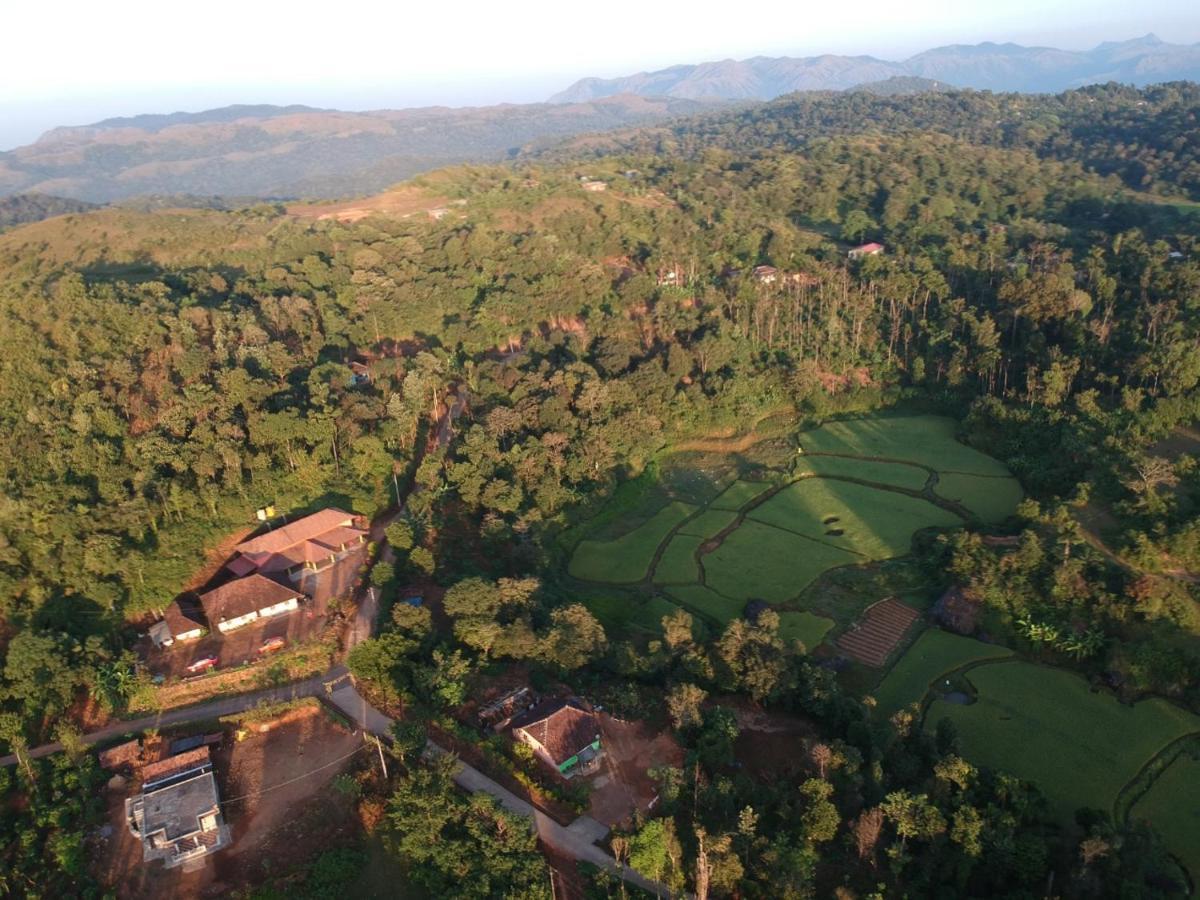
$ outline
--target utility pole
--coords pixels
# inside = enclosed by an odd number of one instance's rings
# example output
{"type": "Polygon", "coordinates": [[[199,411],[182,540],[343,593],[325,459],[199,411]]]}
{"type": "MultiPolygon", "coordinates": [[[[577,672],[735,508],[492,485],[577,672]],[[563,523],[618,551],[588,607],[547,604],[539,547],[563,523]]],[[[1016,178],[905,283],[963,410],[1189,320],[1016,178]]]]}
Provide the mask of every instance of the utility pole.
{"type": "Polygon", "coordinates": [[[379,755],[379,757],[385,780],[389,778],[388,771],[382,747],[382,742],[377,736],[373,736],[375,741],[379,755]]]}

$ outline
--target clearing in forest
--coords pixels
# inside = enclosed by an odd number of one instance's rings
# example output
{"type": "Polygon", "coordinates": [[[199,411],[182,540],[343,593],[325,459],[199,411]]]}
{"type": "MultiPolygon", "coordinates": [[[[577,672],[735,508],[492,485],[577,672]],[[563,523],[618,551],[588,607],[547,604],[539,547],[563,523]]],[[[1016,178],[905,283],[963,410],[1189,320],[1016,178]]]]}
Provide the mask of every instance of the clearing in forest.
{"type": "MultiPolygon", "coordinates": [[[[788,438],[758,443],[746,454],[670,453],[636,480],[623,484],[590,523],[579,527],[586,538],[575,543],[568,567],[569,575],[591,582],[662,590],[679,604],[721,627],[743,614],[748,601],[759,600],[780,607],[781,612],[812,612],[801,599],[807,587],[830,571],[907,556],[917,531],[961,527],[967,520],[1000,521],[1012,513],[1021,497],[1020,488],[1003,464],[956,440],[956,422],[935,415],[870,417],[830,423],[788,438]]],[[[804,620],[803,639],[808,646],[825,635],[824,619],[804,620]]],[[[842,626],[849,624],[865,604],[859,601],[843,612],[820,608],[842,626]]]]}
{"type": "Polygon", "coordinates": [[[1106,693],[1093,693],[1085,679],[1071,672],[1018,661],[1002,661],[976,667],[963,676],[975,693],[974,702],[958,703],[939,698],[932,702],[925,718],[925,729],[933,731],[941,719],[949,718],[956,727],[964,757],[975,764],[999,769],[1036,783],[1063,821],[1070,821],[1078,807],[1090,807],[1110,812],[1120,792],[1148,761],[1175,739],[1200,730],[1200,718],[1156,697],[1127,706],[1106,693]]]}
{"type": "Polygon", "coordinates": [[[975,662],[1010,657],[1014,652],[1005,647],[985,643],[936,628],[927,629],[893,666],[873,693],[881,714],[887,716],[914,703],[920,703],[936,681],[961,668],[975,662]]]}

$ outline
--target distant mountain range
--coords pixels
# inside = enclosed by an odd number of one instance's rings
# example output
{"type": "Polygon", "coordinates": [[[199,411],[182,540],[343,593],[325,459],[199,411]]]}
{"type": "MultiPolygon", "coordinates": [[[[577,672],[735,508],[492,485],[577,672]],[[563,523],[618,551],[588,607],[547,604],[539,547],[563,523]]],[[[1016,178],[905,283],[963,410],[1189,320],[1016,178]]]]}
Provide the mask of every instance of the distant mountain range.
{"type": "MultiPolygon", "coordinates": [[[[453,109],[440,107],[352,112],[301,106],[240,105],[193,113],[181,112],[110,119],[86,126],[54,128],[30,145],[0,153],[0,197],[36,193],[100,204],[149,197],[159,204],[190,196],[210,205],[224,202],[212,198],[319,199],[374,193],[422,172],[455,163],[496,161],[535,151],[575,135],[656,124],[734,102],[762,101],[795,91],[856,90],[885,95],[970,88],[1028,92],[1059,91],[1090,82],[1114,80],[1138,85],[1175,80],[1200,80],[1200,45],[1171,45],[1151,35],[1131,41],[1103,44],[1086,53],[994,43],[941,47],[897,63],[864,56],[824,56],[800,59],[766,57],[682,66],[610,80],[584,79],[546,103],[453,109]]],[[[21,217],[52,209],[43,199],[19,204],[21,217]]]]}
{"type": "Polygon", "coordinates": [[[573,104],[533,104],[454,109],[440,108],[347,112],[299,106],[233,106],[201,112],[110,119],[87,126],[55,128],[30,145],[0,153],[0,196],[34,192],[103,203],[147,195],[272,198],[323,198],[375,192],[421,172],[458,162],[502,160],[539,143],[583,133],[652,123],[712,108],[713,103],[671,98],[648,99],[631,95],[573,104]]]}
{"type": "Polygon", "coordinates": [[[1122,42],[1106,42],[1089,51],[1068,51],[1051,48],[989,43],[946,46],[923,52],[901,62],[891,62],[868,56],[765,57],[685,65],[613,79],[584,78],[551,98],[551,102],[576,103],[630,93],[645,97],[668,97],[698,100],[768,100],[794,91],[841,90],[910,75],[962,88],[1025,92],[1057,92],[1088,84],[1114,81],[1139,85],[1179,80],[1200,80],[1200,44],[1175,46],[1150,35],[1122,42]]]}

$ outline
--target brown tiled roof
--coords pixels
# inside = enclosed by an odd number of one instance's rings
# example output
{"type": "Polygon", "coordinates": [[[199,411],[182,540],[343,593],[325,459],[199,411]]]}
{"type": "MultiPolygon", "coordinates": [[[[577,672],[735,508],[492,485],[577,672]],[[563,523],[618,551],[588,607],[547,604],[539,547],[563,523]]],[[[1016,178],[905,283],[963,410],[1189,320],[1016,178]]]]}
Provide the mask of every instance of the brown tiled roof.
{"type": "Polygon", "coordinates": [[[214,627],[225,620],[237,618],[251,612],[301,596],[300,592],[289,588],[262,575],[256,573],[229,582],[199,596],[207,619],[214,627]]]}
{"type": "Polygon", "coordinates": [[[182,772],[210,762],[209,746],[203,746],[193,750],[144,766],[142,770],[142,774],[144,783],[160,780],[178,772],[182,772]]]}
{"type": "Polygon", "coordinates": [[[320,535],[315,542],[335,550],[340,550],[342,546],[356,544],[367,534],[361,529],[346,526],[342,526],[331,530],[320,535]]]}
{"type": "Polygon", "coordinates": [[[352,524],[354,518],[353,514],[334,508],[329,508],[305,517],[237,545],[236,550],[242,554],[279,553],[295,545],[318,537],[327,532],[339,527],[352,524]]]}
{"type": "Polygon", "coordinates": [[[163,618],[167,624],[173,636],[206,626],[201,613],[192,602],[182,604],[178,601],[174,601],[164,609],[163,618]]]}
{"type": "Polygon", "coordinates": [[[572,702],[559,700],[536,708],[521,718],[524,722],[513,729],[526,732],[545,748],[556,764],[561,764],[595,741],[599,733],[599,725],[593,713],[583,710],[572,702]]]}

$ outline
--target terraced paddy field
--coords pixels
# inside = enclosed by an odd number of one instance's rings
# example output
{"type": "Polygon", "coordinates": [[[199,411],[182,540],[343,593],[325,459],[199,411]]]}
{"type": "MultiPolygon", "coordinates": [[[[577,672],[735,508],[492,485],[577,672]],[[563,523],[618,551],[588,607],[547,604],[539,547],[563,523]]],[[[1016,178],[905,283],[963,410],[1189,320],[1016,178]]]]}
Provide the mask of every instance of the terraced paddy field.
{"type": "Polygon", "coordinates": [[[932,731],[940,719],[948,718],[956,725],[964,757],[976,764],[1006,771],[1037,784],[1063,821],[1071,820],[1077,807],[1091,807],[1111,812],[1120,790],[1137,775],[1140,769],[1173,740],[1200,730],[1200,718],[1157,698],[1126,706],[1105,693],[1093,693],[1085,680],[1073,673],[1023,662],[1004,661],[975,667],[965,677],[978,694],[975,702],[964,706],[935,698],[925,717],[925,728],[932,731]]]}
{"type": "Polygon", "coordinates": [[[877,416],[829,423],[800,434],[801,446],[805,454],[821,453],[866,458],[883,458],[889,461],[902,461],[928,467],[940,472],[959,472],[971,474],[1007,476],[1011,474],[1001,462],[956,440],[957,423],[953,419],[932,415],[913,416],[877,416]]]}
{"type": "Polygon", "coordinates": [[[952,528],[963,525],[962,518],[923,499],[833,478],[806,478],[787,487],[748,513],[753,520],[856,555],[865,560],[878,560],[904,555],[910,551],[913,534],[918,530],[930,527],[952,528]]]}
{"type": "MultiPolygon", "coordinates": [[[[1150,789],[1141,797],[1131,812],[1131,818],[1148,821],[1162,835],[1168,850],[1187,868],[1194,886],[1200,884],[1200,760],[1187,756],[1183,756],[1173,762],[1153,783],[1150,789]]],[[[1200,891],[1194,891],[1193,896],[1198,895],[1200,891]]]]}
{"type": "Polygon", "coordinates": [[[936,628],[926,630],[894,665],[873,693],[880,713],[886,717],[912,704],[921,702],[935,681],[955,670],[976,662],[1006,658],[1014,655],[1012,650],[961,636],[936,628]]]}
{"type": "MultiPolygon", "coordinates": [[[[1008,515],[1020,500],[1020,488],[1001,463],[955,440],[957,425],[952,419],[926,415],[874,417],[830,423],[795,436],[791,444],[779,439],[768,455],[748,461],[737,455],[684,453],[663,463],[657,485],[643,476],[634,487],[620,487],[611,507],[600,509],[595,530],[580,525],[567,572],[582,581],[664,591],[676,602],[719,626],[742,614],[748,601],[761,599],[785,612],[813,612],[803,598],[807,587],[830,571],[907,556],[917,531],[959,528],[971,519],[998,520],[1008,515]]],[[[877,595],[857,603],[844,615],[823,607],[819,612],[844,628],[866,606],[883,598],[877,595]]],[[[807,646],[826,634],[815,621],[804,620],[803,639],[807,646]]]]}
{"type": "Polygon", "coordinates": [[[694,506],[680,502],[673,502],[664,507],[648,520],[615,540],[605,541],[584,540],[576,548],[570,562],[569,574],[580,579],[611,583],[632,583],[644,579],[660,544],[681,522],[695,510],[694,506]]]}

